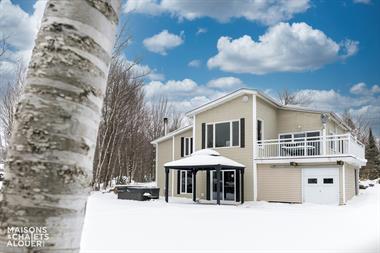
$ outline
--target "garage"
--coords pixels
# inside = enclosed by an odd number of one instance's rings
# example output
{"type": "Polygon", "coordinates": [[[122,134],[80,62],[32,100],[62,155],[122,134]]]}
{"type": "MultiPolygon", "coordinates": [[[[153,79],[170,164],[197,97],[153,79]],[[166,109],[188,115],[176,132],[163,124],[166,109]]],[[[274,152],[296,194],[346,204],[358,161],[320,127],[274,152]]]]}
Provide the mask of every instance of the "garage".
{"type": "Polygon", "coordinates": [[[303,190],[303,202],[315,203],[320,204],[326,204],[339,205],[339,168],[305,168],[302,170],[303,190]]]}

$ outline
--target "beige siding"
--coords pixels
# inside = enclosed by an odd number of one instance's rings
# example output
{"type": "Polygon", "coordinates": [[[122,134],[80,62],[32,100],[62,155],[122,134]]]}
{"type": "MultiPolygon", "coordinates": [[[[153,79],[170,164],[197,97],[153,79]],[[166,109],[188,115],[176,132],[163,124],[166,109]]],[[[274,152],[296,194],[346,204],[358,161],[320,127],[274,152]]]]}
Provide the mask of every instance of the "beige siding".
{"type": "MultiPolygon", "coordinates": [[[[205,189],[206,191],[206,177],[205,173],[201,171],[197,173],[197,178],[196,176],[197,182],[197,190],[196,188],[197,194],[197,198],[205,198],[206,194],[205,189]]],[[[181,137],[193,137],[193,131],[194,130],[190,129],[189,130],[181,134],[175,136],[175,160],[181,159],[181,137]]],[[[174,185],[174,196],[186,197],[187,198],[192,198],[192,194],[177,194],[177,186],[178,182],[177,177],[177,170],[173,173],[175,174],[174,185]]]]}
{"type": "Polygon", "coordinates": [[[339,134],[343,134],[347,132],[342,126],[338,124],[330,118],[327,124],[327,135],[331,134],[329,133],[339,134]]]}
{"type": "Polygon", "coordinates": [[[252,124],[253,122],[252,116],[253,110],[252,95],[248,95],[248,102],[243,101],[243,95],[223,104],[196,115],[195,126],[195,136],[196,140],[195,145],[195,150],[200,150],[202,137],[201,129],[202,123],[210,123],[223,121],[236,120],[241,118],[245,118],[245,147],[243,148],[238,147],[226,148],[215,148],[220,154],[245,165],[246,166],[245,175],[245,200],[253,200],[253,148],[252,124]]]}
{"type": "Polygon", "coordinates": [[[320,113],[302,112],[279,109],[278,112],[278,120],[277,118],[278,126],[278,133],[282,133],[297,132],[317,130],[322,130],[322,126],[320,113]]]}
{"type": "Polygon", "coordinates": [[[276,139],[278,138],[277,125],[277,109],[272,105],[266,102],[259,98],[257,98],[257,118],[263,120],[263,124],[264,126],[263,131],[263,139],[276,139]]]}
{"type": "Polygon", "coordinates": [[[258,200],[268,201],[283,202],[302,203],[302,177],[301,168],[287,167],[276,167],[274,168],[269,165],[258,165],[258,200]]]}
{"type": "MultiPolygon", "coordinates": [[[[163,196],[165,192],[164,193],[165,183],[165,175],[164,164],[169,161],[173,161],[173,138],[171,138],[158,144],[158,154],[157,183],[160,188],[160,195],[163,196]]],[[[192,198],[192,194],[177,194],[177,175],[178,171],[172,170],[171,169],[169,177],[169,196],[177,196],[189,198],[192,198]]],[[[193,131],[194,130],[190,129],[182,133],[174,136],[174,160],[181,159],[181,137],[193,137],[193,131]]],[[[205,172],[197,172],[197,198],[205,198],[206,194],[206,176],[205,172]]]]}
{"type": "MultiPolygon", "coordinates": [[[[165,175],[164,164],[167,162],[172,161],[172,138],[169,139],[159,143],[156,147],[158,151],[157,168],[156,167],[157,175],[157,184],[160,189],[160,195],[163,196],[165,191],[165,175]]],[[[169,187],[169,195],[171,195],[172,190],[171,192],[172,187],[169,187]]],[[[174,173],[170,173],[170,181],[172,176],[172,174],[174,173]]]]}
{"type": "Polygon", "coordinates": [[[346,197],[346,201],[350,200],[354,195],[355,197],[355,189],[356,185],[355,182],[355,168],[351,166],[347,165],[345,165],[345,177],[346,197]]]}

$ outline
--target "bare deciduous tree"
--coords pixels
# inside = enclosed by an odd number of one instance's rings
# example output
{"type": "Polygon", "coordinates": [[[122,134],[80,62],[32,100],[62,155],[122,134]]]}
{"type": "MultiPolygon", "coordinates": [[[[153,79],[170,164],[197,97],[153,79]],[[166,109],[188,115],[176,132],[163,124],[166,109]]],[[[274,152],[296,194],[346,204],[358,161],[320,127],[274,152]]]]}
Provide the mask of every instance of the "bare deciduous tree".
{"type": "Polygon", "coordinates": [[[9,139],[12,129],[14,118],[15,108],[20,98],[21,93],[23,89],[25,81],[25,73],[26,71],[24,66],[20,61],[17,65],[16,73],[14,80],[8,82],[4,90],[3,95],[0,100],[0,123],[2,132],[0,134],[5,142],[0,144],[0,145],[4,145],[4,150],[8,145],[9,139]]]}
{"type": "Polygon", "coordinates": [[[79,252],[82,227],[92,172],[92,165],[98,128],[109,68],[120,4],[119,0],[88,0],[82,1],[60,0],[48,0],[29,66],[24,90],[16,109],[13,127],[7,155],[5,179],[0,202],[0,252],[79,252]],[[47,227],[49,238],[44,249],[32,247],[26,248],[7,248],[7,227],[32,227],[47,227]]]}
{"type": "Polygon", "coordinates": [[[294,92],[289,91],[287,88],[284,89],[278,92],[278,97],[280,101],[281,104],[286,105],[301,105],[306,103],[308,99],[305,95],[305,94],[294,92]]]}
{"type": "Polygon", "coordinates": [[[144,96],[143,81],[141,78],[137,77],[133,69],[135,65],[120,58],[114,58],[110,71],[106,95],[102,115],[102,121],[99,130],[94,167],[94,175],[93,184],[95,189],[99,189],[102,183],[104,189],[110,185],[113,181],[117,183],[130,183],[131,180],[138,181],[151,181],[154,177],[154,161],[155,155],[153,147],[150,142],[163,134],[163,117],[171,117],[169,130],[179,127],[181,123],[181,115],[173,110],[165,98],[160,98],[157,104],[149,106],[144,96]]]}
{"type": "Polygon", "coordinates": [[[342,118],[345,123],[353,130],[353,132],[362,143],[367,144],[368,140],[368,136],[370,124],[369,120],[363,115],[352,115],[348,109],[345,109],[342,115],[342,118]]]}
{"type": "Polygon", "coordinates": [[[9,37],[3,36],[1,40],[0,41],[0,57],[1,57],[6,53],[7,49],[7,38],[9,37]]]}

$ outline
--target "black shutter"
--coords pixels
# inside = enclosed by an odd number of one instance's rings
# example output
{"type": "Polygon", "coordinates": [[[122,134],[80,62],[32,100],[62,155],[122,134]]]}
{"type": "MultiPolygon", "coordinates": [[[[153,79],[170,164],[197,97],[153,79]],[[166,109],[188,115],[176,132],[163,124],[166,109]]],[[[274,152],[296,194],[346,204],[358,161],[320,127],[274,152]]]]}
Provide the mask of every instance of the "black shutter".
{"type": "Polygon", "coordinates": [[[236,176],[235,180],[236,180],[235,188],[236,196],[236,202],[240,202],[240,173],[241,175],[240,170],[236,170],[236,175],[234,176],[236,176]]]}
{"type": "Polygon", "coordinates": [[[184,157],[184,137],[181,137],[181,157],[184,157]]]}
{"type": "Polygon", "coordinates": [[[209,200],[210,200],[210,171],[207,171],[206,178],[206,199],[209,200]]]}
{"type": "Polygon", "coordinates": [[[180,181],[180,176],[181,178],[180,172],[182,171],[178,170],[177,171],[177,194],[180,194],[180,186],[181,188],[180,181]]]}
{"type": "Polygon", "coordinates": [[[190,138],[190,154],[194,153],[193,152],[193,138],[190,138]]]}
{"type": "Polygon", "coordinates": [[[245,146],[245,118],[241,118],[240,121],[240,135],[241,133],[240,140],[240,147],[244,148],[245,146]]]}
{"type": "Polygon", "coordinates": [[[202,149],[205,149],[206,144],[205,146],[206,140],[205,141],[206,136],[206,124],[204,123],[202,123],[202,149]]]}

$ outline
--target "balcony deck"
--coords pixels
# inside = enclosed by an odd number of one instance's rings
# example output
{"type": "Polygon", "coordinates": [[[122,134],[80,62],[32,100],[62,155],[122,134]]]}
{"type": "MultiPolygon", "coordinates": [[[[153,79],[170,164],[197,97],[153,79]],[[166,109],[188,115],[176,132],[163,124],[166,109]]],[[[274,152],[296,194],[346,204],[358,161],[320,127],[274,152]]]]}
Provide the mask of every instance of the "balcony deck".
{"type": "Polygon", "coordinates": [[[349,156],[360,160],[365,161],[365,149],[364,145],[350,134],[343,134],[339,135],[332,135],[309,137],[286,139],[274,139],[258,141],[256,144],[256,155],[255,159],[273,159],[296,158],[306,158],[329,157],[345,157],[349,156]]]}

